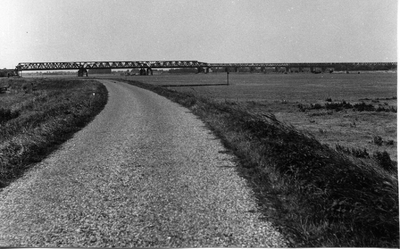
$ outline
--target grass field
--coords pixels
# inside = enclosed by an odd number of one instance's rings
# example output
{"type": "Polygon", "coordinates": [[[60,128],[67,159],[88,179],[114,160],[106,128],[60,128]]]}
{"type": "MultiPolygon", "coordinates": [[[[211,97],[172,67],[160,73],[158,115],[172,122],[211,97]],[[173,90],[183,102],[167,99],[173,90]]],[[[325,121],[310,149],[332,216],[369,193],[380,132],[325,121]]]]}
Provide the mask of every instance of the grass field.
{"type": "Polygon", "coordinates": [[[39,162],[77,131],[86,125],[95,115],[101,111],[107,101],[107,90],[102,84],[89,80],[46,78],[12,78],[8,79],[0,79],[0,87],[9,87],[7,92],[0,94],[0,188],[5,186],[25,172],[32,163],[39,162]]]}
{"type": "Polygon", "coordinates": [[[291,124],[297,128],[311,133],[321,142],[335,148],[337,145],[351,149],[365,149],[371,157],[376,151],[382,152],[387,150],[392,160],[397,161],[397,112],[355,111],[351,108],[339,111],[322,109],[308,109],[301,111],[299,104],[309,108],[312,104],[319,104],[323,106],[327,103],[346,101],[353,104],[360,103],[370,104],[377,108],[388,109],[392,107],[397,109],[397,77],[396,73],[309,74],[253,74],[229,73],[230,86],[189,86],[197,84],[203,84],[208,85],[226,83],[228,78],[225,72],[216,74],[195,74],[177,75],[167,74],[148,76],[132,76],[127,79],[135,80],[156,85],[179,85],[179,87],[168,87],[171,89],[182,92],[186,92],[220,101],[238,102],[248,108],[261,113],[272,113],[281,121],[291,124]],[[374,137],[382,137],[382,144],[374,143],[374,137]]]}
{"type": "Polygon", "coordinates": [[[330,98],[337,100],[356,101],[363,98],[383,98],[396,96],[396,79],[397,77],[395,73],[386,73],[344,74],[307,74],[303,73],[287,74],[259,74],[237,73],[230,73],[229,78],[230,86],[189,87],[192,84],[219,84],[228,82],[226,73],[218,73],[216,74],[195,74],[177,75],[165,74],[149,76],[128,76],[127,79],[135,80],[156,85],[168,85],[172,84],[181,85],[190,85],[186,87],[173,88],[180,91],[190,91],[205,95],[214,99],[237,101],[279,101],[286,100],[292,102],[297,102],[312,103],[330,98]]]}

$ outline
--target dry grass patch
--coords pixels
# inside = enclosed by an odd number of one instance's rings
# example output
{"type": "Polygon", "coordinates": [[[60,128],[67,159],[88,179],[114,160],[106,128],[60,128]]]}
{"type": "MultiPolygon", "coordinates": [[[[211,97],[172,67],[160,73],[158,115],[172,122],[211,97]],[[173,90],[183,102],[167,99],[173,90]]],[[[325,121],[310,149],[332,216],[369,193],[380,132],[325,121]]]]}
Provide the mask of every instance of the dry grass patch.
{"type": "MultiPolygon", "coordinates": [[[[292,124],[296,128],[304,132],[309,132],[319,141],[323,144],[329,145],[332,149],[338,146],[356,150],[366,150],[369,156],[372,157],[374,153],[378,152],[382,153],[386,150],[393,161],[397,161],[397,112],[362,111],[352,110],[354,109],[336,111],[323,108],[319,109],[307,109],[303,111],[299,108],[299,102],[290,102],[286,103],[278,102],[265,102],[246,102],[242,103],[246,108],[250,108],[256,112],[261,113],[273,113],[279,121],[292,124]]],[[[396,100],[392,100],[390,105],[386,108],[394,108],[396,105],[396,100]]],[[[319,104],[323,107],[324,103],[319,104]]],[[[300,105],[306,106],[304,103],[300,105]]],[[[379,108],[379,106],[374,107],[379,108]]]]}

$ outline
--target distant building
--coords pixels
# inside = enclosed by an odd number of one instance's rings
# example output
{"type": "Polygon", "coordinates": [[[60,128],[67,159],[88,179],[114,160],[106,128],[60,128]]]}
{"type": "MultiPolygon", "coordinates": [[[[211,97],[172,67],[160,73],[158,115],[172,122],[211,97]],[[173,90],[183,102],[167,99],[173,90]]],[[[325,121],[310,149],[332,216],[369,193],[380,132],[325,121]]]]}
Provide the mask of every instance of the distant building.
{"type": "Polygon", "coordinates": [[[111,74],[111,68],[106,68],[108,69],[89,69],[89,75],[92,74],[111,74]]]}

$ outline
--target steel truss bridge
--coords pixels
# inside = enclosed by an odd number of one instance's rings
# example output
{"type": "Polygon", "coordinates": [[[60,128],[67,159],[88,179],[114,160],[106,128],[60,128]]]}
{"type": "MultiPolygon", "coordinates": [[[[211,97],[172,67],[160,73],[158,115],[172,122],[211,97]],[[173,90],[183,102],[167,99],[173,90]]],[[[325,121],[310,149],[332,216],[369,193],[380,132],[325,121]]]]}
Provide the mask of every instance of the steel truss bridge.
{"type": "Polygon", "coordinates": [[[87,69],[128,69],[139,68],[141,73],[146,74],[152,74],[152,69],[157,68],[197,68],[199,72],[208,72],[210,68],[225,68],[226,71],[234,70],[236,71],[240,68],[244,67],[251,68],[261,68],[263,72],[267,68],[275,68],[276,71],[279,68],[285,68],[287,71],[291,68],[310,68],[312,72],[313,68],[321,68],[323,71],[328,68],[334,68],[340,66],[346,68],[357,66],[388,66],[392,68],[397,66],[397,62],[368,62],[356,63],[358,62],[350,63],[210,63],[195,61],[188,61],[183,61],[102,61],[80,62],[27,62],[19,63],[16,67],[16,72],[22,71],[59,70],[78,70],[78,74],[87,73],[87,69]]]}

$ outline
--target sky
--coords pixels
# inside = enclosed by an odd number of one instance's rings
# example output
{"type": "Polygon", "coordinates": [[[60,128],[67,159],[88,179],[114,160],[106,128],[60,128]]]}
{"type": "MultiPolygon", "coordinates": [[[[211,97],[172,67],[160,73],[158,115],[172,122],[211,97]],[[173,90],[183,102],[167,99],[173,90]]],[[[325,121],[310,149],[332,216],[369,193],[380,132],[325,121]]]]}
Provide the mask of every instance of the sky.
{"type": "Polygon", "coordinates": [[[1,11],[0,18],[0,68],[13,68],[20,62],[106,61],[177,60],[194,60],[211,63],[270,62],[397,62],[397,21],[398,5],[397,0],[152,0],[0,0],[1,11]]]}

